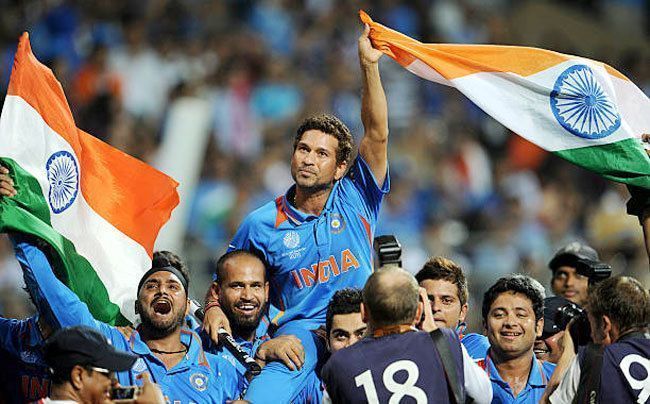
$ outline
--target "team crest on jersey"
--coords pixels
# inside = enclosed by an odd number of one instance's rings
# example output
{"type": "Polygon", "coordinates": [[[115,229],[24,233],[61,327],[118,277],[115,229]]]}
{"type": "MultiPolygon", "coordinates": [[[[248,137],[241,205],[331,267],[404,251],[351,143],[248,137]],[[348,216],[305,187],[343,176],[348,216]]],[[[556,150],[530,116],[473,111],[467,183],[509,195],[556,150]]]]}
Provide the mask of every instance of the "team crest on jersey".
{"type": "Polygon", "coordinates": [[[132,371],[136,373],[140,373],[146,370],[147,368],[146,364],[142,358],[138,358],[134,364],[132,368],[132,371]]]}
{"type": "Polygon", "coordinates": [[[30,350],[26,350],[19,353],[22,361],[26,363],[34,364],[38,364],[41,362],[39,354],[37,352],[30,350]]]}
{"type": "Polygon", "coordinates": [[[343,231],[345,227],[345,223],[343,218],[342,215],[338,214],[339,213],[335,213],[331,215],[330,222],[330,231],[335,234],[339,234],[343,231]]]}
{"type": "Polygon", "coordinates": [[[206,390],[208,384],[208,380],[206,375],[201,373],[195,373],[190,376],[190,382],[191,384],[197,391],[202,392],[206,390]]]}
{"type": "Polygon", "coordinates": [[[294,231],[290,231],[285,234],[285,235],[283,239],[284,246],[289,249],[293,249],[299,246],[300,242],[300,237],[298,233],[294,231]]]}

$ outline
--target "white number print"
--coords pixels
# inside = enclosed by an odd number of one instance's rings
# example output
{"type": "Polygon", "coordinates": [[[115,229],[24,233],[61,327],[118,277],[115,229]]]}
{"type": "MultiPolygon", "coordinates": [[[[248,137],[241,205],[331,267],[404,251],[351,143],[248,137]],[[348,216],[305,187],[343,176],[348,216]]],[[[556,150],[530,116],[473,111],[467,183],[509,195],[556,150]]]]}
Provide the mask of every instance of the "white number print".
{"type": "Polygon", "coordinates": [[[637,399],[637,403],[642,404],[646,402],[650,396],[650,360],[642,356],[635,354],[631,354],[624,357],[619,366],[621,369],[631,388],[635,390],[641,390],[637,399]],[[646,379],[635,379],[630,373],[630,368],[633,363],[640,364],[645,369],[646,375],[646,379]]]}
{"type": "MultiPolygon", "coordinates": [[[[385,387],[392,394],[387,404],[399,404],[402,398],[407,397],[411,397],[415,400],[417,404],[427,404],[427,397],[425,392],[415,385],[419,377],[419,368],[413,361],[407,360],[399,360],[387,366],[382,375],[382,380],[385,387]],[[394,378],[395,374],[401,371],[406,371],[407,377],[404,383],[397,382],[394,378]]],[[[379,403],[376,387],[373,380],[371,370],[368,370],[356,376],[355,381],[357,387],[363,387],[368,403],[371,404],[379,403]]]]}

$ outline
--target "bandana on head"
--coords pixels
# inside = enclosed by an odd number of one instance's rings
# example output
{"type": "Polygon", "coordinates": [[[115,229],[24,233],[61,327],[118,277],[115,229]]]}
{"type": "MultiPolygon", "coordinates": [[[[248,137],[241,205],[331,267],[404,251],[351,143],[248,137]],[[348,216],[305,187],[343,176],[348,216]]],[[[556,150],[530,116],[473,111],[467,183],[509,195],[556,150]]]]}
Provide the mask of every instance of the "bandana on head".
{"type": "Polygon", "coordinates": [[[185,275],[179,270],[171,265],[171,264],[166,258],[162,257],[156,257],[152,262],[152,268],[147,271],[142,277],[138,285],[137,291],[139,292],[141,288],[144,283],[149,277],[155,273],[163,271],[169,272],[173,274],[178,278],[182,285],[187,295],[188,293],[188,281],[185,275]]]}

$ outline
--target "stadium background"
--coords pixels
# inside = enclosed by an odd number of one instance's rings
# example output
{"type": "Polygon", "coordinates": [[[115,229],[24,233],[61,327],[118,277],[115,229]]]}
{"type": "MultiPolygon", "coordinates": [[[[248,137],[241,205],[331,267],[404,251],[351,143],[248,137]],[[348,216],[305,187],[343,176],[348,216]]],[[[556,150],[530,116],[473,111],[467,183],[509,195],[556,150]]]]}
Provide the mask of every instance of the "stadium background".
{"type": "MultiPolygon", "coordinates": [[[[288,165],[296,123],[306,115],[327,111],[343,119],[358,139],[362,132],[360,117],[360,81],[355,41],[360,33],[357,11],[364,8],[377,21],[425,42],[486,43],[535,46],[597,59],[618,68],[650,96],[650,1],[636,0],[530,1],[517,0],[357,1],[316,0],[128,1],[0,1],[0,5],[0,85],[5,95],[18,35],[28,29],[36,56],[51,67],[63,85],[79,127],[145,161],[164,167],[159,154],[175,104],[192,98],[208,108],[209,126],[207,142],[188,157],[197,164],[197,185],[183,189],[182,197],[187,203],[187,222],[182,224],[182,242],[176,249],[193,270],[193,295],[201,297],[209,281],[211,259],[221,254],[244,214],[285,191],[291,183],[288,165]]],[[[549,286],[550,272],[545,265],[556,249],[570,241],[583,240],[594,246],[617,273],[635,276],[648,286],[650,278],[639,222],[625,214],[626,188],[559,160],[506,130],[454,90],[418,79],[385,57],[380,66],[389,104],[391,191],[382,208],[377,234],[395,234],[404,247],[404,267],[415,273],[429,255],[444,255],[460,263],[468,274],[472,307],[478,307],[483,292],[495,278],[510,272],[525,272],[549,286]]],[[[32,311],[21,285],[21,273],[6,237],[0,239],[0,315],[22,318],[32,311]]],[[[480,310],[470,310],[470,329],[478,330],[480,310]]]]}

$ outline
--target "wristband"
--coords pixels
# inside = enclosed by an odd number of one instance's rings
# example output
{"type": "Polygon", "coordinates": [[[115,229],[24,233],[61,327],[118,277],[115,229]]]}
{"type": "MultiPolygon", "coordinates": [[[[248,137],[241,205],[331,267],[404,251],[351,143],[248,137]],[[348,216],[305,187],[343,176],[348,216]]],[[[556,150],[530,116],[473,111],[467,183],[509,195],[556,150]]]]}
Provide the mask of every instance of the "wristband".
{"type": "Polygon", "coordinates": [[[213,301],[211,302],[210,302],[205,306],[204,311],[205,313],[212,308],[217,307],[221,308],[220,307],[220,303],[217,301],[213,301]]]}

